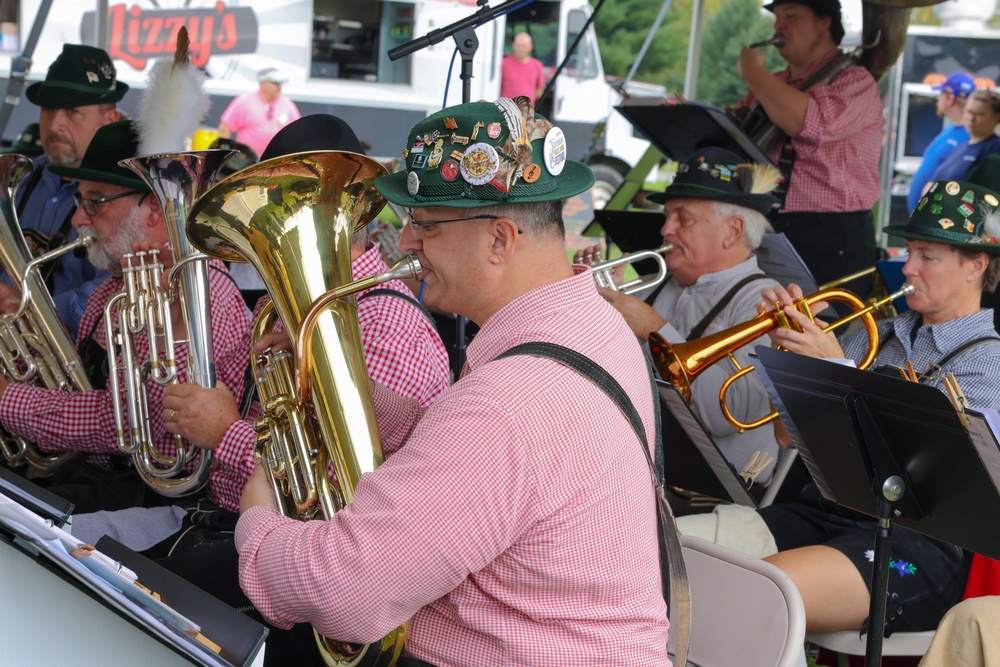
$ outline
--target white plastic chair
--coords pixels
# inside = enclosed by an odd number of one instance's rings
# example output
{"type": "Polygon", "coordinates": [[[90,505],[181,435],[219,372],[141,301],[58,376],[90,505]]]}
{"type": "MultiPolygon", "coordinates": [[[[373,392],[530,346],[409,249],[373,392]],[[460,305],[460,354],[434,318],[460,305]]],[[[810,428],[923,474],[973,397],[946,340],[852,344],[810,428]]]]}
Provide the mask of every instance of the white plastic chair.
{"type": "Polygon", "coordinates": [[[692,615],[689,663],[701,667],[795,667],[802,659],[805,628],[804,607],[798,591],[788,576],[773,565],[699,538],[682,536],[681,541],[691,587],[692,615]]]}
{"type": "MultiPolygon", "coordinates": [[[[864,656],[867,642],[867,636],[860,635],[858,631],[838,631],[827,633],[810,633],[806,635],[805,640],[813,644],[837,653],[838,667],[849,667],[849,656],[864,656]]],[[[926,652],[934,636],[935,631],[923,632],[900,632],[894,633],[889,637],[883,639],[882,656],[899,656],[922,657],[926,652]]]]}

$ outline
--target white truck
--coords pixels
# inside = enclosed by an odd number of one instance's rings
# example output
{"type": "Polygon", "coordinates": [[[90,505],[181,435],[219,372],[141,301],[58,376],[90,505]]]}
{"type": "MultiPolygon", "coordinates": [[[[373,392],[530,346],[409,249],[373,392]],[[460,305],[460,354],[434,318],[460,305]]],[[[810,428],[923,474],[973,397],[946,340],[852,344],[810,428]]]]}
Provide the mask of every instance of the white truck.
{"type": "MultiPolygon", "coordinates": [[[[451,38],[393,62],[386,55],[393,48],[479,11],[476,0],[131,0],[127,2],[54,0],[35,52],[28,82],[41,79],[65,42],[101,44],[114,58],[120,79],[139,90],[153,59],[171,55],[178,29],[186,25],[192,40],[191,60],[211,75],[207,88],[214,101],[206,124],[214,126],[232,97],[256,88],[256,71],[274,65],[289,79],[283,90],[305,113],[333,113],[345,119],[377,156],[398,157],[406,131],[414,122],[446,105],[461,102],[460,59],[451,38]],[[96,17],[107,8],[107,35],[98,34],[96,17]]],[[[555,82],[552,117],[566,133],[574,156],[592,163],[605,186],[597,195],[600,200],[642,154],[648,143],[634,135],[630,124],[612,108],[621,98],[605,80],[595,32],[588,26],[570,62],[555,82]],[[592,139],[594,127],[607,119],[606,137],[595,149],[592,139]]],[[[471,100],[497,98],[500,87],[500,62],[513,34],[525,29],[534,36],[535,54],[551,74],[585,26],[592,10],[587,0],[536,0],[475,30],[480,44],[474,59],[471,100]]],[[[5,3],[9,14],[0,18],[0,73],[10,73],[10,58],[21,51],[42,0],[5,3]]],[[[16,109],[3,135],[9,138],[38,117],[36,108],[25,102],[16,109]]],[[[127,111],[134,110],[137,96],[130,92],[121,105],[127,111]]]]}

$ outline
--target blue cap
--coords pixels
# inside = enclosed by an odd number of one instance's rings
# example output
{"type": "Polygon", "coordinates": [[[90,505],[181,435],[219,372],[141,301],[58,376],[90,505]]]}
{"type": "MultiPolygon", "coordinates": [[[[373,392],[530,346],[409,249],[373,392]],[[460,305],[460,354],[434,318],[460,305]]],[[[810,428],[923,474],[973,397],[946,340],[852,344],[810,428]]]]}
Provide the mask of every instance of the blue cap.
{"type": "Polygon", "coordinates": [[[976,90],[976,85],[974,79],[968,74],[964,72],[954,72],[948,77],[944,83],[931,87],[935,91],[947,91],[959,99],[967,99],[971,93],[976,90]]]}

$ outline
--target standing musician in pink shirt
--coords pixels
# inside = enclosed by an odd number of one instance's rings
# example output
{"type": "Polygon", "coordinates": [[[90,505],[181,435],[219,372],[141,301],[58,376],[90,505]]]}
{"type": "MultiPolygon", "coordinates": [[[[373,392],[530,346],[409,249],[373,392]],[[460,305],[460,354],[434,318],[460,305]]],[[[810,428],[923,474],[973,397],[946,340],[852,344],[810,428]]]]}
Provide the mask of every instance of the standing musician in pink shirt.
{"type": "Polygon", "coordinates": [[[544,73],[543,64],[531,55],[533,50],[533,41],[531,35],[525,31],[515,35],[512,44],[513,54],[505,56],[502,61],[501,82],[501,96],[513,99],[519,96],[528,97],[534,105],[544,92],[546,83],[544,73]]]}
{"type": "Polygon", "coordinates": [[[258,466],[244,490],[236,535],[242,587],[259,611],[279,628],[305,622],[330,639],[370,644],[409,620],[410,627],[400,665],[446,667],[504,665],[668,665],[666,608],[661,587],[655,491],[645,446],[656,438],[653,396],[643,353],[627,324],[597,292],[590,268],[568,263],[560,201],[590,188],[594,178],[587,166],[568,160],[564,134],[535,113],[525,98],[447,107],[413,127],[404,148],[405,170],[374,182],[385,198],[411,210],[399,247],[420,257],[427,304],[467,316],[482,328],[468,348],[468,361],[461,378],[427,408],[371,383],[386,462],[360,479],[352,502],[327,521],[300,522],[280,516],[263,470],[258,466]],[[547,354],[554,349],[590,371],[585,374],[547,354]],[[445,159],[430,166],[429,146],[440,148],[445,159]],[[614,399],[604,388],[615,384],[623,391],[614,399]],[[532,342],[531,351],[511,349],[532,342]]]}
{"type": "MultiPolygon", "coordinates": [[[[786,234],[820,285],[873,265],[877,257],[871,208],[880,195],[878,170],[883,133],[883,111],[877,82],[864,67],[850,65],[831,78],[820,73],[843,55],[838,47],[844,35],[839,0],[776,0],[764,7],[775,14],[775,34],[784,40],[778,51],[789,67],[773,74],[766,69],[762,50],[743,48],[737,62],[739,73],[751,90],[738,106],[746,108],[757,102],[782,133],[772,146],[762,146],[787,179],[783,187],[775,191],[782,205],[772,219],[775,230],[786,234]]],[[[870,289],[870,277],[846,284],[847,288],[865,297],[870,289]]]]}
{"type": "Polygon", "coordinates": [[[218,131],[219,138],[226,139],[233,138],[234,134],[239,141],[248,146],[258,155],[264,151],[268,143],[282,127],[302,116],[293,100],[282,94],[282,85],[287,81],[276,68],[265,68],[258,72],[259,90],[240,95],[232,101],[222,115],[218,131]]]}

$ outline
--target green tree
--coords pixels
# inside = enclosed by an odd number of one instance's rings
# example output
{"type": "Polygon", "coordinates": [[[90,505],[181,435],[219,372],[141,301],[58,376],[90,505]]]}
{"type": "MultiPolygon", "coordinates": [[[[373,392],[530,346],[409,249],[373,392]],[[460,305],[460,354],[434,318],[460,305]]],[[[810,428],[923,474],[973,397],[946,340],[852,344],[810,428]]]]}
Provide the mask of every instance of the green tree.
{"type": "MultiPolygon", "coordinates": [[[[768,39],[773,35],[773,18],[761,12],[759,0],[725,0],[721,7],[706,23],[702,40],[698,93],[699,100],[721,106],[726,103],[734,103],[745,95],[748,86],[739,77],[736,65],[737,57],[744,46],[768,39]]],[[[769,47],[765,50],[767,67],[771,71],[777,71],[785,66],[776,49],[769,47]]]]}

